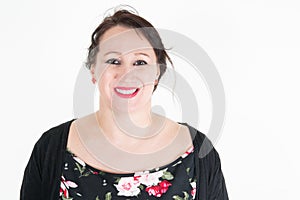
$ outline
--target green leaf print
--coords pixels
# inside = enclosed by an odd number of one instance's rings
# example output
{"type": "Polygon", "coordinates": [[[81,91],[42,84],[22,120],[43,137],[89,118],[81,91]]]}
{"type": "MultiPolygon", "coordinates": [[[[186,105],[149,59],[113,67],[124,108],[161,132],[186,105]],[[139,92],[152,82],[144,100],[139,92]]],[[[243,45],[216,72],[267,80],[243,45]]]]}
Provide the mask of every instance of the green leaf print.
{"type": "Polygon", "coordinates": [[[100,200],[99,196],[97,196],[95,200],[100,200]]]}
{"type": "Polygon", "coordinates": [[[183,200],[183,198],[178,195],[174,195],[173,198],[175,200],[183,200]]]}
{"type": "Polygon", "coordinates": [[[121,178],[119,176],[117,179],[116,177],[115,183],[119,183],[119,182],[121,178]]]}
{"type": "Polygon", "coordinates": [[[81,167],[77,162],[75,163],[77,168],[74,169],[80,170],[79,171],[82,176],[83,171],[84,173],[85,167],[81,167]]]}
{"type": "Polygon", "coordinates": [[[190,171],[190,168],[187,168],[186,171],[188,175],[190,171]]]}
{"type": "Polygon", "coordinates": [[[87,171],[85,166],[81,167],[77,162],[76,164],[75,162],[76,166],[75,170],[78,170],[80,174],[79,178],[83,176],[85,177],[90,175],[94,173],[90,170],[87,171]]]}
{"type": "Polygon", "coordinates": [[[111,192],[107,192],[109,193],[106,193],[105,198],[105,200],[111,200],[112,198],[111,192]]]}
{"type": "Polygon", "coordinates": [[[83,176],[85,177],[90,175],[91,174],[93,173],[90,171],[86,172],[84,172],[79,178],[83,176]]]}
{"type": "Polygon", "coordinates": [[[141,189],[139,190],[144,190],[144,187],[141,183],[138,187],[141,189]]]}
{"type": "Polygon", "coordinates": [[[62,200],[73,200],[73,198],[67,198],[63,196],[62,195],[62,200]]]}
{"type": "Polygon", "coordinates": [[[171,180],[174,178],[173,176],[170,172],[164,171],[163,174],[162,179],[171,180]]]}
{"type": "Polygon", "coordinates": [[[183,191],[184,195],[184,200],[188,200],[189,196],[189,194],[185,191],[183,191]]]}
{"type": "Polygon", "coordinates": [[[173,198],[175,200],[188,200],[189,196],[189,194],[185,191],[183,191],[184,197],[180,197],[179,195],[174,195],[173,198]]]}

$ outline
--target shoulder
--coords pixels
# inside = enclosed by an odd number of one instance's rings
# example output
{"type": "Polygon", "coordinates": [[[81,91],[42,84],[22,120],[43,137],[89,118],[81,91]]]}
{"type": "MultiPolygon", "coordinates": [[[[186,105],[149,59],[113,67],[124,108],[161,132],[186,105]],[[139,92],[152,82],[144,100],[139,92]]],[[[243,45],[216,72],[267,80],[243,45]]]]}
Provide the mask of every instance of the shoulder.
{"type": "Polygon", "coordinates": [[[68,131],[69,127],[74,119],[67,121],[49,129],[49,130],[45,131],[39,139],[34,146],[29,163],[32,163],[29,165],[36,165],[39,170],[40,174],[41,173],[46,169],[50,170],[49,166],[45,167],[51,163],[53,163],[51,164],[57,163],[59,164],[62,157],[63,153],[66,148],[67,141],[68,135],[68,131]]]}
{"type": "Polygon", "coordinates": [[[200,131],[191,125],[185,122],[178,122],[180,125],[185,126],[187,127],[189,131],[194,144],[201,145],[202,143],[205,139],[206,138],[208,139],[205,134],[200,131]]]}
{"type": "Polygon", "coordinates": [[[36,148],[38,148],[47,147],[48,145],[55,144],[55,143],[58,144],[62,142],[66,142],[64,141],[67,140],[69,130],[71,123],[76,119],[71,119],[71,120],[64,122],[58,125],[51,128],[44,132],[36,143],[36,148]]]}
{"type": "Polygon", "coordinates": [[[215,148],[211,140],[203,133],[191,125],[187,123],[183,123],[179,122],[179,124],[187,126],[189,130],[191,137],[192,138],[195,151],[196,153],[197,151],[198,158],[206,160],[210,160],[212,158],[219,158],[218,153],[215,148]]]}
{"type": "Polygon", "coordinates": [[[181,123],[189,127],[189,129],[193,138],[195,157],[198,162],[195,162],[201,172],[203,176],[203,180],[210,181],[207,186],[210,188],[211,193],[210,195],[214,197],[209,199],[222,199],[219,197],[223,197],[223,198],[228,200],[226,187],[221,165],[221,162],[219,154],[213,144],[211,140],[204,134],[192,126],[186,123],[181,123]]]}
{"type": "MultiPolygon", "coordinates": [[[[68,134],[68,130],[71,123],[74,119],[65,122],[60,124],[45,131],[36,143],[34,147],[29,160],[25,169],[24,174],[21,191],[21,199],[42,199],[41,194],[50,194],[53,190],[50,191],[48,187],[54,184],[57,184],[57,180],[59,180],[60,170],[62,163],[63,150],[64,150],[68,134]]],[[[54,199],[50,197],[49,199],[54,199]]]]}

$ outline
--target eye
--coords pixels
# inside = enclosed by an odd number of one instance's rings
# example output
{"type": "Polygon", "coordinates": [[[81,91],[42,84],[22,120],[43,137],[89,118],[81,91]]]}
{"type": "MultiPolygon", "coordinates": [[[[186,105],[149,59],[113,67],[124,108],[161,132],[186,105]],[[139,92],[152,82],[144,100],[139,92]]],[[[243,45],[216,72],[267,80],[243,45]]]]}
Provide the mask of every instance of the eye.
{"type": "Polygon", "coordinates": [[[115,65],[120,65],[120,61],[118,59],[112,58],[110,59],[109,59],[104,63],[115,65]]]}
{"type": "Polygon", "coordinates": [[[138,60],[134,62],[134,65],[147,65],[147,62],[143,60],[138,60]]]}

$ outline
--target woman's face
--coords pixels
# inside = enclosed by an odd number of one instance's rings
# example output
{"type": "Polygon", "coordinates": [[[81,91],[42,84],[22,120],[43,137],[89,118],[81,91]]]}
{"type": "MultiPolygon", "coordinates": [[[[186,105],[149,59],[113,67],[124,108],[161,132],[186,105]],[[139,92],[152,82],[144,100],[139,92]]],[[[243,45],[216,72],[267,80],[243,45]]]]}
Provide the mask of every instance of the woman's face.
{"type": "Polygon", "coordinates": [[[151,105],[151,98],[156,78],[159,73],[159,68],[156,62],[156,56],[152,47],[146,38],[136,29],[132,29],[121,26],[116,26],[107,30],[100,39],[99,47],[99,51],[97,55],[95,66],[92,67],[92,75],[96,78],[100,94],[100,108],[104,102],[104,105],[116,111],[120,111],[129,112],[145,108],[151,105]]]}

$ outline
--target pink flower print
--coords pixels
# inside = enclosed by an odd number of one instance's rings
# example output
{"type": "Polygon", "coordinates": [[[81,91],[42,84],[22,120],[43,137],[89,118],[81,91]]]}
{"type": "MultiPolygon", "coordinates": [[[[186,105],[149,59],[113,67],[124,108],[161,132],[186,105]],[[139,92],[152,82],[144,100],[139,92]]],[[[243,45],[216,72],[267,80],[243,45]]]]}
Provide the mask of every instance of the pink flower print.
{"type": "Polygon", "coordinates": [[[160,186],[156,185],[156,186],[147,187],[146,190],[150,196],[152,195],[156,197],[161,197],[162,193],[161,194],[160,186]]]}
{"type": "Polygon", "coordinates": [[[156,197],[161,197],[162,195],[163,194],[167,192],[168,188],[172,185],[169,181],[165,180],[162,181],[157,185],[147,187],[146,190],[150,196],[152,195],[156,197]]]}
{"type": "Polygon", "coordinates": [[[196,191],[196,182],[191,182],[193,183],[190,183],[192,187],[191,194],[193,198],[194,199],[195,199],[196,191]]]}
{"type": "Polygon", "coordinates": [[[69,194],[68,189],[71,188],[75,188],[79,186],[75,183],[71,181],[65,181],[67,180],[63,177],[65,176],[61,176],[60,192],[60,196],[64,195],[63,196],[63,197],[68,198],[69,198],[69,194]]]}
{"type": "Polygon", "coordinates": [[[115,184],[115,188],[116,187],[118,191],[118,195],[121,196],[136,196],[140,193],[140,189],[138,187],[140,184],[138,180],[133,178],[134,177],[123,177],[119,180],[118,184],[115,184]]]}
{"type": "Polygon", "coordinates": [[[163,171],[159,171],[157,172],[149,173],[141,174],[138,179],[140,183],[145,185],[148,186],[157,185],[159,182],[159,178],[163,176],[163,171]]]}
{"type": "Polygon", "coordinates": [[[169,187],[169,186],[173,185],[169,182],[170,181],[164,180],[163,181],[159,183],[160,188],[161,192],[162,193],[166,193],[169,187]]]}

